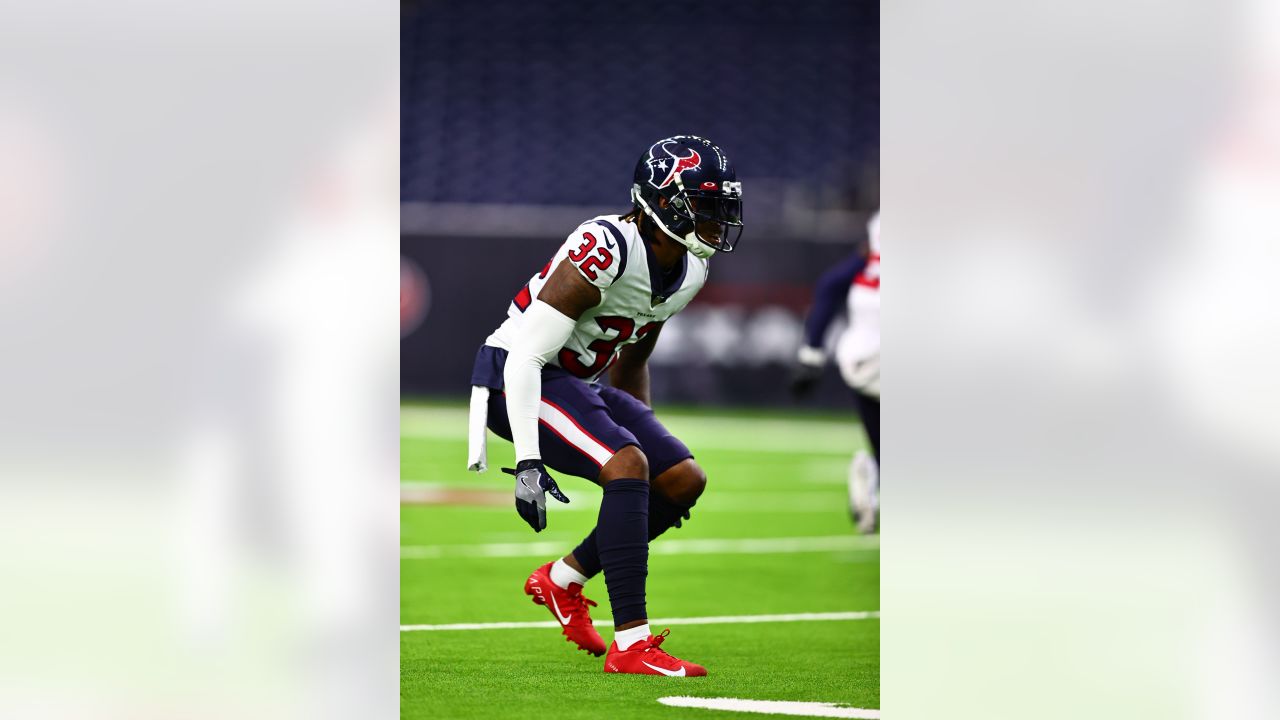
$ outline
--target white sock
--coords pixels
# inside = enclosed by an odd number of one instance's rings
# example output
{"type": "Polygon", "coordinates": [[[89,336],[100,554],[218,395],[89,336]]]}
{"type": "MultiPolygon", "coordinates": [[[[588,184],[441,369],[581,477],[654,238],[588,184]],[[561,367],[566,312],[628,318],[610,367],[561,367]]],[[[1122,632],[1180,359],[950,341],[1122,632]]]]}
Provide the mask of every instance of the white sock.
{"type": "Polygon", "coordinates": [[[636,627],[624,630],[615,630],[614,641],[620,650],[626,650],[636,643],[648,638],[650,634],[650,629],[647,623],[636,627]]]}
{"type": "Polygon", "coordinates": [[[552,582],[563,589],[567,589],[571,583],[576,583],[584,586],[589,579],[577,571],[570,566],[561,558],[556,560],[552,565],[550,571],[550,575],[552,582]]]}

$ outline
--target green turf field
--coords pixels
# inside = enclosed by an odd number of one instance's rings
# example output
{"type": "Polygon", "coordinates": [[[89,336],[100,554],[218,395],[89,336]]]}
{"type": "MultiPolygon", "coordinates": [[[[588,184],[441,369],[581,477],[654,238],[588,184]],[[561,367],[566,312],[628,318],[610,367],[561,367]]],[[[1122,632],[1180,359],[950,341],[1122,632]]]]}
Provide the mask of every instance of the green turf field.
{"type": "MultiPolygon", "coordinates": [[[[497,470],[512,463],[511,445],[490,434],[488,473],[464,473],[466,410],[460,403],[405,404],[402,409],[401,614],[402,718],[747,718],[744,713],[660,706],[658,697],[685,696],[828,702],[868,709],[879,708],[879,612],[860,619],[674,624],[663,650],[708,667],[707,678],[678,679],[603,674],[602,661],[565,642],[558,628],[411,630],[414,625],[551,621],[551,613],[531,603],[521,590],[526,576],[538,566],[571,550],[594,524],[600,491],[594,484],[572,477],[557,477],[573,502],[567,506],[549,500],[548,529],[537,535],[514,513],[509,477],[497,470]]],[[[865,443],[855,416],[660,409],[659,418],[690,446],[709,476],[708,488],[683,529],[672,529],[652,544],[647,600],[655,633],[666,627],[652,619],[879,611],[879,537],[858,537],[848,516],[845,483],[851,451],[865,443]]],[[[588,584],[585,594],[601,604],[592,611],[606,643],[613,639],[602,575],[588,584]]]]}

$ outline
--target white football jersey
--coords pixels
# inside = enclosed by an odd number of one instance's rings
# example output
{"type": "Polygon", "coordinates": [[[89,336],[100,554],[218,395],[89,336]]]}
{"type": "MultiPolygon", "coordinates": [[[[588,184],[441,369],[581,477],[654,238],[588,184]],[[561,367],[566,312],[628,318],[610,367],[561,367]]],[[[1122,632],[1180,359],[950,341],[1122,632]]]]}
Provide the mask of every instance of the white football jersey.
{"type": "Polygon", "coordinates": [[[686,306],[707,281],[709,263],[687,252],[668,283],[664,282],[651,249],[641,236],[635,223],[623,221],[619,215],[602,215],[585,222],[572,232],[545,267],[518,292],[508,309],[508,318],[486,340],[484,344],[508,350],[520,332],[524,312],[538,295],[551,273],[566,258],[601,294],[602,302],[582,315],[565,346],[549,363],[560,367],[582,379],[594,382],[615,360],[621,348],[643,338],[686,306]]]}
{"type": "Polygon", "coordinates": [[[870,251],[867,263],[851,284],[847,299],[849,326],[837,343],[836,352],[837,364],[844,378],[849,385],[868,394],[879,396],[880,312],[880,250],[879,215],[877,212],[868,224],[870,251]]]}
{"type": "Polygon", "coordinates": [[[848,305],[849,317],[856,320],[857,324],[866,324],[872,326],[875,336],[879,336],[880,288],[880,258],[879,217],[878,212],[868,224],[869,246],[869,256],[866,266],[854,279],[848,295],[848,305]]]}

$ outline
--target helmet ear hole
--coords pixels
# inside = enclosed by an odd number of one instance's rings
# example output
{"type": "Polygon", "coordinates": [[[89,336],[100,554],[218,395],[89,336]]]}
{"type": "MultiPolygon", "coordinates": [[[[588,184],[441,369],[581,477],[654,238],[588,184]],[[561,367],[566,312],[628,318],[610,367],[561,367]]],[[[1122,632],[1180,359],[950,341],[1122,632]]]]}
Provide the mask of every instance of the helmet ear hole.
{"type": "Polygon", "coordinates": [[[669,205],[667,198],[663,196],[659,196],[659,208],[665,209],[669,205]]]}

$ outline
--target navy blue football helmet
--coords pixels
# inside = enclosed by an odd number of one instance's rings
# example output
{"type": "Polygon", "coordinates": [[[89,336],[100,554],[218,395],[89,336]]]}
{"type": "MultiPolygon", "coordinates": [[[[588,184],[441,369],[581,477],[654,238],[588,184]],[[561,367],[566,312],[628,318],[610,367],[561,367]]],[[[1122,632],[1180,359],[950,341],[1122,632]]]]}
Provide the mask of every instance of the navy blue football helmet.
{"type": "Polygon", "coordinates": [[[717,146],[703,138],[690,135],[679,135],[660,140],[652,145],[636,165],[631,199],[664,233],[684,245],[697,257],[708,258],[717,251],[732,252],[742,233],[742,188],[732,164],[717,146]]]}

